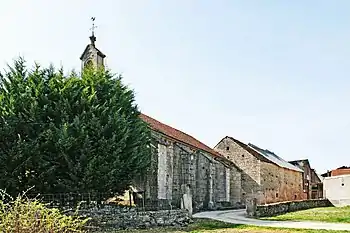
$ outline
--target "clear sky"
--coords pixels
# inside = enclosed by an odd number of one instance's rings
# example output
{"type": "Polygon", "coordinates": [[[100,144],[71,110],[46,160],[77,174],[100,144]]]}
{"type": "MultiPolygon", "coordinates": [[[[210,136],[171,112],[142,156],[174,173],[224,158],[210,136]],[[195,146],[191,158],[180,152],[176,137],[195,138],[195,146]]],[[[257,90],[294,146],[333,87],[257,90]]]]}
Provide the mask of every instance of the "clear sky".
{"type": "Polygon", "coordinates": [[[89,41],[90,16],[96,16],[97,47],[107,55],[107,65],[114,72],[123,74],[125,83],[129,84],[137,93],[136,100],[143,112],[161,121],[192,135],[210,146],[215,146],[224,136],[228,135],[247,143],[249,142],[270,150],[287,160],[308,158],[319,173],[344,165],[350,165],[348,145],[350,137],[350,76],[350,0],[331,1],[327,0],[165,0],[102,0],[98,1],[84,0],[10,0],[0,2],[0,68],[21,54],[31,66],[35,60],[46,66],[51,63],[57,66],[63,65],[66,70],[80,69],[80,56],[89,41]]]}

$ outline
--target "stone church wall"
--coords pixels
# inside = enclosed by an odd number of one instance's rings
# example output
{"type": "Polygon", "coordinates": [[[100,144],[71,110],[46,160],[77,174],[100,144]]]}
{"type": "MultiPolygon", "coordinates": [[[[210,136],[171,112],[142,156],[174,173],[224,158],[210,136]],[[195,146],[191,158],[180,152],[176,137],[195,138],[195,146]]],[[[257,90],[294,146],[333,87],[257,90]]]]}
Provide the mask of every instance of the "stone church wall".
{"type": "Polygon", "coordinates": [[[152,164],[145,179],[140,179],[137,186],[145,190],[146,206],[151,207],[147,209],[175,209],[180,208],[183,204],[183,195],[189,190],[192,197],[192,205],[194,211],[219,208],[223,207],[236,206],[241,203],[241,176],[240,171],[236,168],[229,168],[220,162],[215,160],[213,156],[207,153],[201,151],[195,150],[184,144],[180,143],[160,134],[154,133],[157,143],[155,146],[157,152],[153,156],[152,164]]]}
{"type": "Polygon", "coordinates": [[[213,189],[214,200],[217,209],[232,207],[238,207],[236,208],[244,207],[241,200],[242,194],[241,195],[242,186],[241,171],[237,168],[233,166],[231,167],[227,167],[220,163],[215,163],[215,168],[214,191],[213,189]]]}

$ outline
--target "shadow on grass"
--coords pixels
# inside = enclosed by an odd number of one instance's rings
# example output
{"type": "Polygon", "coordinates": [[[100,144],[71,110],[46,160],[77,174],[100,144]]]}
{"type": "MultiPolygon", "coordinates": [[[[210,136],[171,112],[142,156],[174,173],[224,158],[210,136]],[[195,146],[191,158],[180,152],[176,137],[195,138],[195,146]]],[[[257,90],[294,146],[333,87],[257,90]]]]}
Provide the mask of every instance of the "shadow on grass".
{"type": "Polygon", "coordinates": [[[186,227],[160,227],[145,229],[137,229],[104,231],[94,232],[95,233],[166,233],[170,232],[175,233],[228,233],[249,233],[247,232],[256,233],[345,233],[350,231],[335,231],[323,230],[301,229],[275,228],[271,227],[263,227],[251,226],[239,224],[233,224],[207,219],[194,219],[194,223],[193,223],[186,227]]]}
{"type": "Polygon", "coordinates": [[[194,232],[202,230],[214,230],[218,229],[235,228],[242,228],[245,226],[241,224],[237,224],[227,223],[223,222],[209,219],[195,219],[194,222],[184,229],[182,229],[188,232],[194,232]]]}
{"type": "Polygon", "coordinates": [[[234,228],[239,229],[239,228],[243,229],[245,225],[227,223],[214,220],[206,219],[194,219],[194,222],[185,227],[158,227],[146,229],[136,229],[108,231],[99,231],[94,233],[152,233],[164,233],[168,232],[181,233],[189,232],[194,233],[198,233],[204,231],[208,231],[222,229],[230,229],[234,228]]]}

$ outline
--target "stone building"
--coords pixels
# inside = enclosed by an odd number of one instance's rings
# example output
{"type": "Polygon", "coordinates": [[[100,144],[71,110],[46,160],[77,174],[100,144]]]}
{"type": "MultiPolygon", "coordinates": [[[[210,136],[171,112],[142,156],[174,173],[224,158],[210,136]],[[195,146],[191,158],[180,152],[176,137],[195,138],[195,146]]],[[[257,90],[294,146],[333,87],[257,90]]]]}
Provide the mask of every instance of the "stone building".
{"type": "Polygon", "coordinates": [[[258,204],[262,204],[269,203],[292,200],[298,200],[303,199],[303,192],[302,188],[303,176],[303,171],[299,168],[287,162],[272,152],[267,150],[264,150],[252,144],[246,144],[238,140],[231,137],[225,137],[215,146],[215,150],[219,152],[239,167],[242,171],[242,202],[245,202],[247,198],[256,198],[258,204]]]}
{"type": "Polygon", "coordinates": [[[299,160],[291,161],[289,162],[302,170],[303,170],[303,186],[304,198],[307,199],[315,199],[322,198],[323,188],[322,182],[321,180],[316,173],[314,169],[311,168],[310,164],[308,159],[302,159],[304,160],[299,160]]]}
{"type": "MultiPolygon", "coordinates": [[[[140,117],[151,127],[152,131],[153,146],[156,152],[152,158],[151,166],[146,177],[141,177],[134,182],[139,191],[142,191],[144,204],[149,208],[163,209],[184,208],[195,211],[203,209],[213,209],[225,207],[240,206],[241,200],[241,172],[239,168],[220,154],[191,136],[158,121],[141,113],[140,117]]],[[[105,55],[95,46],[96,38],[93,31],[90,37],[90,44],[88,44],[80,58],[81,60],[82,69],[87,66],[92,66],[96,68],[104,68],[105,63],[104,61],[105,55]]]]}
{"type": "Polygon", "coordinates": [[[149,125],[152,130],[153,146],[157,152],[153,155],[151,167],[149,174],[137,183],[145,190],[145,195],[146,205],[155,206],[158,208],[182,208],[186,207],[186,199],[193,204],[187,203],[187,208],[191,208],[195,211],[206,209],[214,209],[226,207],[239,207],[241,204],[241,170],[231,162],[216,151],[207,146],[191,136],[158,121],[142,113],[141,118],[149,125]],[[189,201],[187,197],[191,197],[189,201]]]}
{"type": "Polygon", "coordinates": [[[323,192],[323,182],[321,177],[316,173],[315,169],[311,169],[311,199],[319,199],[324,197],[323,192]]]}
{"type": "Polygon", "coordinates": [[[96,38],[94,34],[94,31],[92,31],[92,35],[88,38],[90,38],[90,44],[87,45],[84,51],[80,57],[81,63],[81,67],[82,69],[87,66],[92,66],[98,68],[104,68],[105,64],[104,60],[106,56],[107,55],[103,54],[99,49],[98,50],[95,44],[96,40],[96,38]]]}

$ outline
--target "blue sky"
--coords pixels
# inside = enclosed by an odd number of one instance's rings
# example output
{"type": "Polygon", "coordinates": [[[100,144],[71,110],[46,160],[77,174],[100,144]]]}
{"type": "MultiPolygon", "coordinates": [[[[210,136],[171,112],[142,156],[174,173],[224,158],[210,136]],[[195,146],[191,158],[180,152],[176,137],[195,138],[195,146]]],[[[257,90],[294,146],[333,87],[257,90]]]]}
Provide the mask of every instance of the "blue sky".
{"type": "Polygon", "coordinates": [[[97,47],[107,55],[107,65],[114,72],[123,74],[125,82],[135,90],[137,102],[143,112],[161,121],[188,133],[210,146],[214,146],[221,138],[228,135],[273,151],[287,160],[308,158],[319,173],[344,165],[350,165],[348,146],[350,135],[350,110],[348,102],[350,98],[350,29],[349,0],[330,1],[322,0],[225,0],[103,0],[99,1],[67,0],[54,1],[40,0],[13,0],[0,2],[1,39],[0,44],[0,67],[5,67],[6,63],[21,55],[32,65],[35,60],[45,66],[51,63],[69,69],[80,69],[80,56],[89,41],[90,16],[96,16],[97,47]]]}

